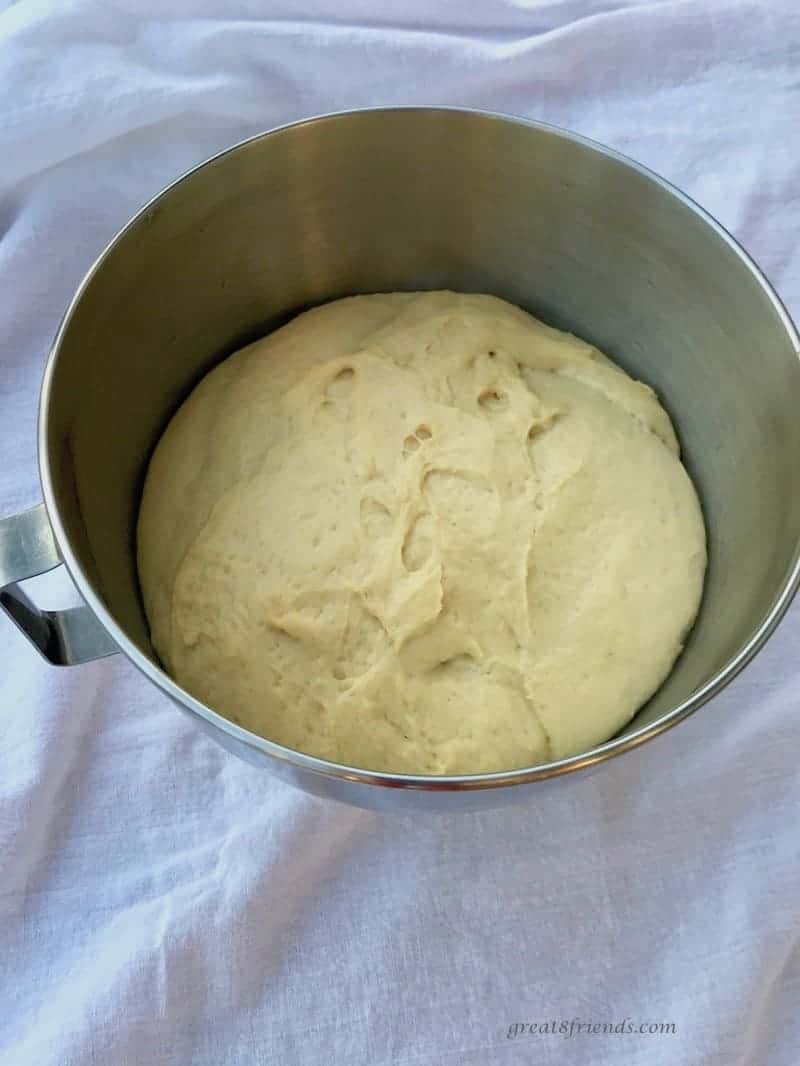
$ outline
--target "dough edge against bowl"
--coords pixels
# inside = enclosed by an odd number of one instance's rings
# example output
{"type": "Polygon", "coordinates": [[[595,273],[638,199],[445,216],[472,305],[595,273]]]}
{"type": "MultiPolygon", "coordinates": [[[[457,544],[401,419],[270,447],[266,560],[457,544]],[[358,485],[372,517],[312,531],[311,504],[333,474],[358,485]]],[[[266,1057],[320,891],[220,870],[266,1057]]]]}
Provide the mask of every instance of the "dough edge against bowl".
{"type": "Polygon", "coordinates": [[[635,381],[592,346],[546,325],[497,297],[443,292],[358,295],[316,307],[222,362],[200,382],[166,428],[147,471],[138,526],[138,570],[155,649],[177,682],[214,709],[258,734],[302,752],[376,771],[434,774],[480,773],[528,766],[585,751],[621,730],[669,674],[699,608],[706,562],[705,530],[697,494],[681,462],[672,423],[650,388],[635,381]]]}

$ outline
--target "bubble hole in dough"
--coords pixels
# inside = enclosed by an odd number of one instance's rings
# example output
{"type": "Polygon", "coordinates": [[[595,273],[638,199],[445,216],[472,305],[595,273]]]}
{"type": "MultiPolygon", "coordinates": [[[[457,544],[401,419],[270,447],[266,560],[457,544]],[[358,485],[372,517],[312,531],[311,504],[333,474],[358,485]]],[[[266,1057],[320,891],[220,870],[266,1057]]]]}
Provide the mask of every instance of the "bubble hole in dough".
{"type": "Polygon", "coordinates": [[[435,774],[482,772],[526,766],[584,751],[620,730],[667,676],[698,610],[706,562],[705,532],[697,495],[681,461],[672,423],[650,388],[631,379],[595,348],[492,296],[429,292],[351,297],[313,309],[222,362],[199,384],[171,421],[148,467],[138,527],[139,574],[154,646],[171,676],[206,704],[258,734],[307,753],[374,770],[435,774]]]}

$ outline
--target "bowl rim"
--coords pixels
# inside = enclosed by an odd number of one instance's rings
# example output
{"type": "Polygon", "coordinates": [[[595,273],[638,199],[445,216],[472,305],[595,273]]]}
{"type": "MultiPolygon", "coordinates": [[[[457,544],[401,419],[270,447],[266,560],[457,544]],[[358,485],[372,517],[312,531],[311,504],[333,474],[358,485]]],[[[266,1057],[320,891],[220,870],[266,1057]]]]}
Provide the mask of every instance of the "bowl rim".
{"type": "Polygon", "coordinates": [[[53,478],[49,460],[49,414],[55,372],[64,338],[86,290],[107,259],[132,229],[176,188],[202,170],[257,141],[299,127],[377,113],[457,114],[544,132],[587,148],[639,174],[679,201],[710,227],[745,265],[774,308],[800,361],[800,336],[786,308],[767,278],[737,240],[709,213],[684,192],[653,171],[615,149],[557,125],[502,112],[468,107],[425,105],[357,107],[324,113],[275,126],[235,143],[185,171],[144,204],[106,245],[86,272],[64,312],[48,355],[41,384],[38,419],[38,460],[44,502],[61,557],[80,594],[129,661],[173,701],[239,743],[286,764],[328,778],[336,778],[372,786],[429,791],[468,791],[505,788],[573,773],[627,752],[677,725],[719,693],[748,664],[767,641],[786,612],[800,584],[800,530],[791,562],[768,609],[750,636],[734,655],[690,696],[646,726],[575,755],[533,766],[477,774],[431,775],[375,771],[328,760],[289,748],[251,732],[216,712],[181,687],[126,635],[96,592],[73,551],[56,503],[53,478]]]}

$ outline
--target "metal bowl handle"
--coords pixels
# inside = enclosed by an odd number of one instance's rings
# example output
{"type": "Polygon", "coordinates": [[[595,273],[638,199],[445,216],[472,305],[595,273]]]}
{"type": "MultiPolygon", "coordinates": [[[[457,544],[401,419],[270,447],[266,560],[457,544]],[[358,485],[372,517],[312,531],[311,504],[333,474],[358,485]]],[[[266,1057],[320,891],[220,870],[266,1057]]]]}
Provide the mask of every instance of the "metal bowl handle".
{"type": "Polygon", "coordinates": [[[74,665],[108,656],[120,651],[87,605],[61,610],[40,610],[15,583],[51,570],[62,562],[43,503],[23,512],[0,519],[0,606],[49,663],[56,665],[74,665]]]}

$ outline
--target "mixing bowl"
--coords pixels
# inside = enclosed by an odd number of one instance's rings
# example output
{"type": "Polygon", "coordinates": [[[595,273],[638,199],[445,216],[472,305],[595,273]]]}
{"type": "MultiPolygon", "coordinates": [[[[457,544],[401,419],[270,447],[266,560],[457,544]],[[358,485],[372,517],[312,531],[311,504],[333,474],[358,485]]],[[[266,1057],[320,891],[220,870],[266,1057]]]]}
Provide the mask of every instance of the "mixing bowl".
{"type": "Polygon", "coordinates": [[[732,238],[687,197],[639,165],[582,137],[546,125],[483,112],[436,108],[367,109],[310,119],[251,138],[194,169],[146,205],[103,252],[80,286],[60,326],[44,372],[39,419],[39,454],[43,504],[0,523],[1,604],[51,663],[74,664],[119,651],[223,746],[311,792],[368,807],[466,809],[525,798],[533,787],[628,751],[688,716],[721,690],[765,642],[797,589],[800,528],[800,370],[797,333],[768,282],[732,238]],[[308,306],[353,293],[431,288],[495,293],[588,340],[656,389],[676,424],[687,466],[700,492],[709,534],[709,567],[702,609],[685,650],[664,686],[615,739],[569,759],[508,772],[456,777],[406,776],[329,763],[251,734],[192,697],[162,670],[149,641],[135,566],[135,529],[140,492],[150,452],[177,406],[215,362],[308,306]],[[15,583],[64,562],[86,604],[67,611],[40,611],[15,583]]]}

